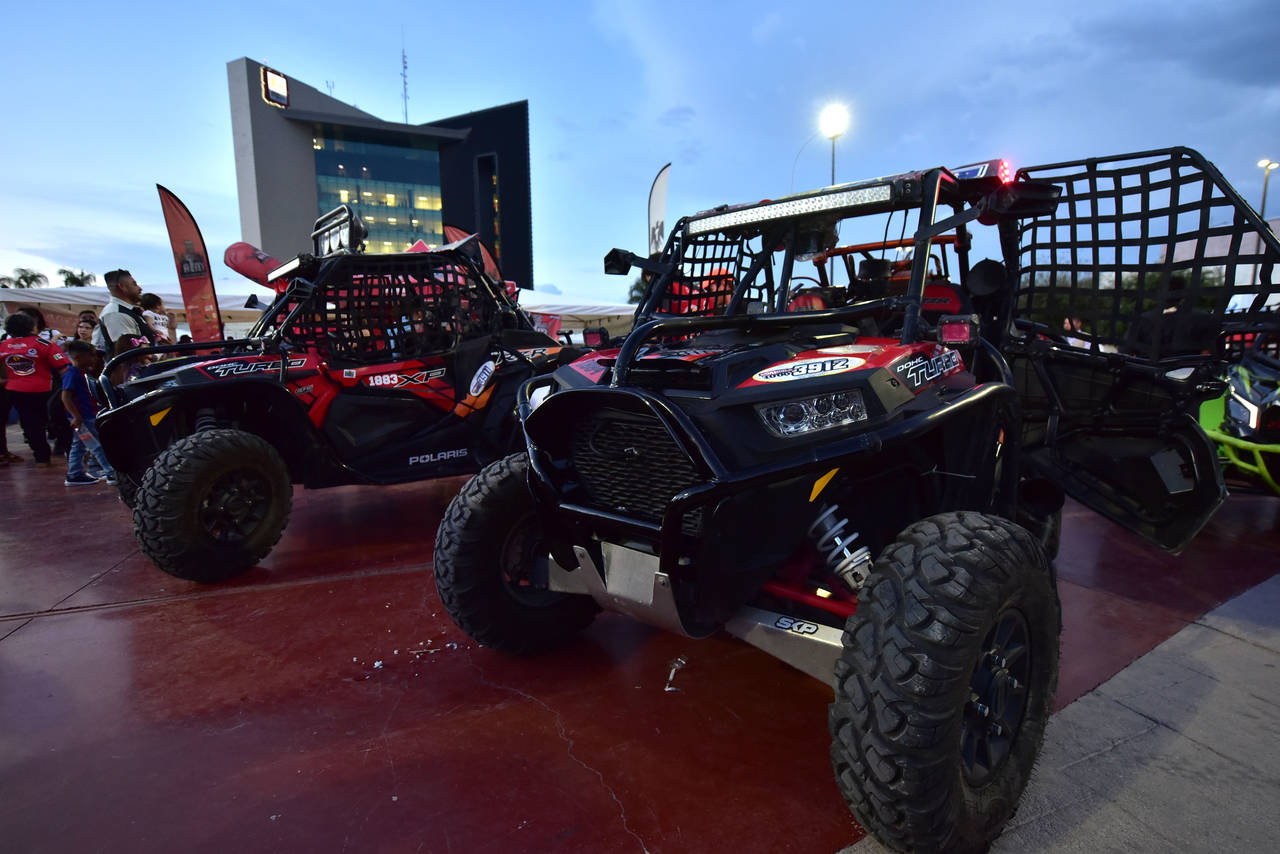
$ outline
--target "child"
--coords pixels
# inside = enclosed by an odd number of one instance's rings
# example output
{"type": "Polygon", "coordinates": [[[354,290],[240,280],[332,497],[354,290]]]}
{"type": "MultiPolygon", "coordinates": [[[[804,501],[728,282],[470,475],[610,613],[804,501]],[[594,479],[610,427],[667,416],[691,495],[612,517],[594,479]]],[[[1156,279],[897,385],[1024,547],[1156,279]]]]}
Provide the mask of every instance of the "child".
{"type": "Polygon", "coordinates": [[[68,472],[64,483],[69,486],[96,484],[98,480],[85,472],[85,452],[89,452],[101,468],[108,483],[115,484],[115,473],[107,459],[98,438],[95,423],[96,405],[90,392],[86,375],[93,365],[95,352],[92,344],[79,340],[69,340],[66,345],[66,352],[73,364],[63,373],[61,397],[75,435],[68,458],[68,472]]]}
{"type": "Polygon", "coordinates": [[[143,309],[143,314],[156,336],[156,344],[167,344],[171,343],[169,332],[170,326],[170,318],[167,313],[162,299],[154,293],[145,293],[140,296],[139,304],[143,309]]]}

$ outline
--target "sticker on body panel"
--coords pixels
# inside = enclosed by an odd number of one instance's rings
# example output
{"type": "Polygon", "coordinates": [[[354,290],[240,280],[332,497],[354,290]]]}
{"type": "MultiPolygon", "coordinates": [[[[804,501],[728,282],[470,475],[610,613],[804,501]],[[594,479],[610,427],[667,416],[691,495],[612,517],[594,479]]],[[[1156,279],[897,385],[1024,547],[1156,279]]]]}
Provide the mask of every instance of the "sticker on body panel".
{"type": "Polygon", "coordinates": [[[474,397],[479,395],[485,388],[492,377],[496,367],[494,361],[488,361],[481,366],[473,377],[469,387],[470,395],[474,397]]]}
{"type": "Polygon", "coordinates": [[[465,458],[469,452],[466,448],[456,449],[424,454],[410,457],[408,461],[408,465],[413,465],[430,463],[443,462],[449,460],[465,458]]]}
{"type": "Polygon", "coordinates": [[[791,617],[783,616],[777,619],[774,624],[775,627],[781,629],[804,635],[809,634],[815,634],[820,627],[816,624],[811,622],[800,620],[791,617]]]}
{"type": "MultiPolygon", "coordinates": [[[[262,372],[280,370],[280,364],[278,360],[234,360],[207,365],[201,369],[207,373],[223,378],[230,376],[238,376],[262,372]]],[[[290,358],[287,363],[287,369],[292,370],[306,367],[307,361],[305,357],[290,358]]]]}
{"type": "Polygon", "coordinates": [[[853,357],[834,357],[821,359],[809,359],[776,365],[755,373],[752,378],[759,382],[783,382],[808,379],[842,373],[856,369],[866,364],[864,359],[853,357]]]}
{"type": "Polygon", "coordinates": [[[908,386],[912,391],[916,391],[928,383],[961,367],[961,358],[959,352],[954,350],[947,350],[931,358],[920,356],[905,361],[894,367],[894,371],[908,386]]]}
{"type": "Polygon", "coordinates": [[[371,387],[392,389],[426,385],[432,380],[443,377],[447,371],[443,368],[438,368],[406,373],[388,373],[371,375],[365,379],[365,383],[371,387]]]}

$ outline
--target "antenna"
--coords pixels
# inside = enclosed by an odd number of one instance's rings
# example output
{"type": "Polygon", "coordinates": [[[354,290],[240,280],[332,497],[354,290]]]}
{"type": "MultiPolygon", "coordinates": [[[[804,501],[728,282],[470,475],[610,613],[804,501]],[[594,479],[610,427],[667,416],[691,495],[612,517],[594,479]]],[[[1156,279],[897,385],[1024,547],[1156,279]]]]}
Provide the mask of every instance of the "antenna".
{"type": "Polygon", "coordinates": [[[331,80],[326,80],[325,85],[329,93],[332,98],[335,86],[335,82],[331,80]]]}
{"type": "Polygon", "coordinates": [[[404,123],[408,125],[408,103],[409,97],[408,92],[407,69],[407,57],[404,46],[404,31],[402,26],[402,70],[401,74],[402,80],[402,96],[404,108],[404,123]]]}

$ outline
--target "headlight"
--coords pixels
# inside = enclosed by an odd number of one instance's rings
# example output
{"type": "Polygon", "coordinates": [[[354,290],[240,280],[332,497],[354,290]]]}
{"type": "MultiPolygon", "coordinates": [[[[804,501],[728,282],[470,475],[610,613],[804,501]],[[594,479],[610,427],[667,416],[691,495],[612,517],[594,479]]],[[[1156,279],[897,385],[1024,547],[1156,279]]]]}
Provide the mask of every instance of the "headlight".
{"type": "Polygon", "coordinates": [[[532,390],[529,396],[530,411],[534,410],[552,393],[552,387],[549,385],[545,385],[532,390]]]}
{"type": "Polygon", "coordinates": [[[1233,391],[1232,395],[1228,402],[1228,415],[1235,420],[1244,422],[1252,429],[1258,429],[1259,408],[1233,391]]]}
{"type": "Polygon", "coordinates": [[[762,406],[757,409],[767,428],[776,436],[787,437],[809,434],[818,431],[866,420],[868,416],[865,407],[861,390],[850,390],[762,406]]]}

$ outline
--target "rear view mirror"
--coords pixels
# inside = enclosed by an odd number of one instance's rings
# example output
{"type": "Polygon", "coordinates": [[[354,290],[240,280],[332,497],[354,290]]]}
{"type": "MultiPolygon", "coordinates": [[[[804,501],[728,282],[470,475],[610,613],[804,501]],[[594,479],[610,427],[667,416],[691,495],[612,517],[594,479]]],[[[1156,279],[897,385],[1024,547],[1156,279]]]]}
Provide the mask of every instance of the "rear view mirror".
{"type": "Polygon", "coordinates": [[[624,275],[629,272],[635,261],[635,254],[615,247],[607,253],[604,259],[604,273],[611,275],[624,275]]]}
{"type": "Polygon", "coordinates": [[[995,220],[1004,218],[1023,219],[1050,215],[1056,210],[1062,189],[1058,184],[1047,182],[1023,181],[1005,185],[987,196],[983,201],[984,212],[978,219],[984,224],[994,224],[995,220]]]}

